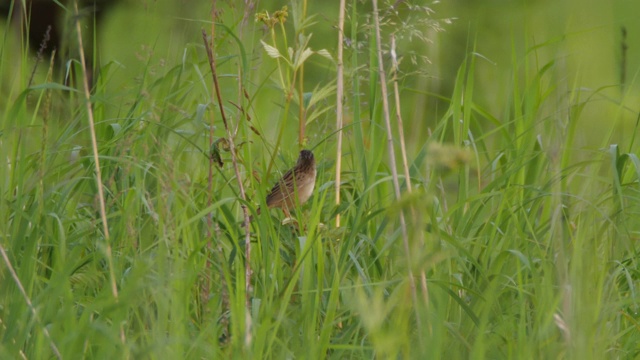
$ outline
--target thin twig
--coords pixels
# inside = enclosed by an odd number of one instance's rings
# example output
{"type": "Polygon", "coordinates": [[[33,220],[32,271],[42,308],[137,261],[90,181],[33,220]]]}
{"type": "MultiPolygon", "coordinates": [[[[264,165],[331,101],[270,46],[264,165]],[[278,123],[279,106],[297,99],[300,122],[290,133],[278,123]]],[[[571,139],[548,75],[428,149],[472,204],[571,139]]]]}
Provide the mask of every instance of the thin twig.
{"type": "Polygon", "coordinates": [[[299,95],[298,99],[299,103],[299,148],[302,149],[304,148],[304,141],[306,129],[306,113],[304,103],[304,63],[300,65],[299,88],[298,95],[299,95]]]}
{"type": "MultiPolygon", "coordinates": [[[[342,143],[343,111],[344,77],[343,51],[344,37],[344,26],[345,16],[346,0],[340,0],[338,32],[337,72],[336,105],[336,129],[338,132],[337,143],[336,166],[336,181],[335,179],[336,206],[340,206],[341,163],[342,155],[342,143]]],[[[340,215],[339,212],[336,216],[336,227],[340,227],[340,215]]]]}
{"type": "MultiPolygon", "coordinates": [[[[209,127],[209,146],[207,151],[209,162],[208,166],[207,193],[207,205],[210,206],[213,202],[213,174],[214,168],[217,164],[217,159],[213,156],[214,132],[215,127],[214,124],[214,118],[212,115],[209,127]]],[[[207,227],[206,230],[206,237],[208,238],[207,245],[208,254],[213,254],[213,245],[212,241],[213,235],[213,212],[210,212],[206,218],[207,227]]],[[[209,298],[211,285],[211,276],[205,276],[203,286],[201,298],[204,302],[205,309],[209,298]]],[[[205,270],[208,275],[210,272],[212,261],[207,257],[205,264],[205,270]]],[[[215,19],[215,5],[212,9],[212,18],[215,19]]],[[[212,22],[212,28],[216,25],[212,22]]],[[[211,101],[213,104],[213,93],[211,101]]],[[[220,166],[222,166],[222,162],[220,162],[220,166]]]]}
{"type": "MultiPolygon", "coordinates": [[[[392,33],[391,38],[391,55],[393,75],[393,86],[396,112],[396,116],[403,166],[407,189],[408,194],[412,192],[412,188],[407,156],[401,111],[401,105],[399,92],[398,77],[399,67],[396,50],[395,36],[392,33]]],[[[428,288],[425,270],[421,268],[420,273],[420,283],[424,299],[425,306],[429,306],[428,288]]],[[[411,210],[412,220],[415,225],[419,220],[415,207],[411,205],[411,210]]],[[[418,239],[420,246],[424,245],[424,239],[422,231],[418,231],[418,239]]]]}
{"type": "MultiPolygon", "coordinates": [[[[387,143],[392,177],[396,200],[399,200],[401,196],[393,143],[393,136],[389,112],[388,95],[386,80],[386,76],[384,68],[381,41],[380,24],[377,0],[372,0],[373,6],[373,13],[375,25],[378,63],[378,70],[381,86],[383,109],[387,134],[387,143]]],[[[416,313],[416,319],[419,334],[418,338],[422,339],[422,332],[416,290],[416,286],[411,263],[407,266],[412,299],[416,313]]],[[[406,221],[402,210],[400,210],[399,217],[403,239],[404,250],[408,261],[411,257],[406,221]]]]}
{"type": "MultiPolygon", "coordinates": [[[[228,125],[227,119],[225,113],[218,80],[215,59],[211,45],[207,39],[206,31],[203,28],[202,34],[212,74],[213,82],[216,95],[216,98],[228,139],[233,166],[236,178],[238,182],[240,197],[243,201],[241,205],[244,214],[245,240],[245,307],[245,345],[249,346],[251,342],[250,292],[251,286],[251,267],[250,265],[251,253],[249,212],[245,205],[246,197],[244,187],[241,178],[236,155],[236,149],[231,130],[228,125]]],[[[211,41],[215,40],[215,27],[212,25],[212,32],[211,41]]],[[[215,10],[215,0],[214,3],[214,12],[215,10]]]]}
{"type": "Polygon", "coordinates": [[[412,192],[411,180],[409,171],[403,127],[403,123],[401,114],[400,99],[398,81],[398,63],[395,48],[395,37],[392,33],[391,38],[391,55],[393,75],[393,82],[397,124],[400,144],[401,155],[403,163],[404,174],[408,192],[412,192]]]}
{"type": "MultiPolygon", "coordinates": [[[[75,19],[79,50],[80,62],[82,73],[82,78],[89,128],[91,136],[93,155],[95,165],[96,177],[96,183],[98,191],[100,213],[106,245],[106,255],[109,269],[111,290],[113,296],[116,302],[118,302],[118,293],[115,276],[109,230],[107,219],[104,193],[101,178],[101,169],[99,161],[99,156],[93,111],[91,103],[86,62],[84,52],[82,37],[81,26],[79,20],[80,18],[78,8],[77,1],[74,2],[75,19]]],[[[120,328],[120,341],[124,344],[126,340],[123,325],[120,328]]]]}
{"type": "Polygon", "coordinates": [[[43,333],[48,340],[51,348],[55,355],[58,359],[62,359],[62,356],[57,347],[53,341],[47,329],[43,324],[38,315],[29,297],[8,257],[4,248],[1,244],[0,247],[0,252],[11,275],[14,281],[22,295],[30,310],[33,316],[35,321],[41,326],[43,333]]]}
{"type": "MultiPolygon", "coordinates": [[[[40,180],[39,182],[40,192],[40,211],[43,211],[45,200],[44,188],[45,168],[47,164],[47,143],[49,127],[49,118],[51,107],[52,89],[46,92],[44,108],[42,119],[42,131],[40,155],[40,172],[39,176],[40,180]]],[[[51,82],[53,74],[54,61],[56,50],[54,49],[51,54],[48,72],[47,75],[47,82],[51,82]]]]}
{"type": "MultiPolygon", "coordinates": [[[[298,95],[299,107],[299,148],[301,151],[304,147],[304,141],[306,129],[306,110],[304,104],[304,62],[300,64],[298,81],[299,85],[298,95]]],[[[307,4],[307,0],[302,0],[303,6],[301,17],[302,19],[306,19],[307,4]]],[[[301,32],[302,34],[304,31],[304,27],[302,27],[301,32]]],[[[298,35],[297,39],[301,39],[302,37],[298,35]]],[[[297,45],[301,47],[304,45],[302,44],[297,45]]]]}

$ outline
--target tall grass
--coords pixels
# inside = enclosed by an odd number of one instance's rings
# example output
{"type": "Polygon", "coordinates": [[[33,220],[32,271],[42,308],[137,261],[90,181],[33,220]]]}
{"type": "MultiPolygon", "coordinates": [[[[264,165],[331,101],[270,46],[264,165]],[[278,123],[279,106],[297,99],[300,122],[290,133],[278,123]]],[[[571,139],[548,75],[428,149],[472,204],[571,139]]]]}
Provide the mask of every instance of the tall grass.
{"type": "MultiPolygon", "coordinates": [[[[640,272],[637,254],[640,164],[637,139],[615,144],[608,137],[594,145],[580,142],[581,118],[599,91],[585,92],[578,83],[567,84],[560,58],[539,64],[541,44],[513,50],[508,98],[499,99],[497,114],[473,98],[487,86],[476,82],[481,59],[473,48],[457,73],[452,94],[438,94],[448,108],[438,119],[416,118],[417,99],[434,95],[417,85],[419,72],[406,60],[399,63],[399,103],[390,95],[392,114],[399,105],[406,133],[426,128],[407,149],[412,191],[407,192],[407,178],[399,174],[400,198],[395,196],[381,93],[375,27],[370,21],[370,8],[352,0],[348,5],[344,36],[354,42],[344,48],[345,83],[342,172],[339,187],[335,185],[335,55],[314,45],[315,37],[338,35],[313,33],[321,19],[305,12],[304,2],[295,2],[280,30],[265,29],[262,22],[243,22],[244,11],[223,5],[213,42],[222,103],[213,102],[209,60],[197,30],[176,62],[158,66],[152,54],[134,85],[123,89],[112,82],[121,69],[116,62],[104,64],[91,95],[101,174],[97,182],[84,98],[79,91],[37,75],[35,85],[28,86],[29,71],[12,72],[14,58],[4,49],[0,64],[3,78],[0,123],[1,186],[0,227],[0,307],[0,358],[96,358],[502,358],[633,358],[639,354],[638,287],[640,272]],[[255,214],[276,178],[294,163],[301,146],[313,149],[319,164],[316,191],[308,203],[292,212],[297,221],[287,220],[279,210],[255,214]],[[236,148],[239,173],[234,170],[219,106],[224,108],[236,148]],[[248,263],[241,205],[255,216],[250,226],[251,256],[248,263]],[[109,239],[103,229],[97,183],[102,183],[109,239]],[[407,215],[407,252],[404,247],[399,214],[407,215]],[[245,187],[248,201],[241,201],[239,182],[245,187]],[[112,271],[118,297],[109,286],[112,271]],[[301,112],[307,117],[303,127],[297,122],[301,112]],[[305,48],[314,52],[301,62],[305,48]],[[301,63],[289,58],[288,46],[301,63]],[[339,188],[341,204],[333,203],[339,188]],[[218,155],[222,165],[208,159],[218,155]]],[[[381,5],[381,49],[389,51],[391,32],[405,46],[390,9],[381,5]]],[[[22,48],[19,68],[29,69],[29,57],[22,48]]],[[[197,22],[207,30],[212,24],[205,13],[197,22]]],[[[400,140],[393,136],[391,146],[400,152],[400,140]]],[[[398,17],[416,15],[401,7],[398,17]]],[[[384,55],[382,72],[391,70],[384,55]]],[[[638,111],[619,106],[620,113],[638,111]]]]}

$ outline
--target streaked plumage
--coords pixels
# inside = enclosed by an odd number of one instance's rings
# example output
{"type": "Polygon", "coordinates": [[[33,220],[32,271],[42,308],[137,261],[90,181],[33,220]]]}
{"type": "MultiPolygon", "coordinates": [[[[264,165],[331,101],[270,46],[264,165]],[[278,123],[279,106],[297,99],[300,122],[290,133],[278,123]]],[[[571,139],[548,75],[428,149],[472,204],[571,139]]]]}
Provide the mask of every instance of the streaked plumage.
{"type": "MultiPolygon", "coordinates": [[[[266,201],[268,208],[280,207],[289,218],[291,216],[289,210],[293,208],[298,204],[302,205],[309,199],[313,192],[315,186],[316,172],[316,166],[313,153],[309,150],[302,150],[294,167],[285,173],[283,177],[277,182],[267,196],[266,201]]],[[[256,212],[260,214],[260,208],[256,212]]]]}

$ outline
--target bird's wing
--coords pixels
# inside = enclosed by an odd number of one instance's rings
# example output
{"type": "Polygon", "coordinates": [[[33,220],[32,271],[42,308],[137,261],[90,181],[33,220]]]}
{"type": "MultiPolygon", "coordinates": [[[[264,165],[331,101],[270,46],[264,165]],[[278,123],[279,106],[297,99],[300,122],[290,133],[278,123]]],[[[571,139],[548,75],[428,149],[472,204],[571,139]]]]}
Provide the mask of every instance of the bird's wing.
{"type": "Polygon", "coordinates": [[[293,192],[294,174],[293,169],[290,169],[274,186],[268,195],[267,194],[266,202],[268,206],[275,206],[279,205],[282,201],[289,197],[293,192]]]}

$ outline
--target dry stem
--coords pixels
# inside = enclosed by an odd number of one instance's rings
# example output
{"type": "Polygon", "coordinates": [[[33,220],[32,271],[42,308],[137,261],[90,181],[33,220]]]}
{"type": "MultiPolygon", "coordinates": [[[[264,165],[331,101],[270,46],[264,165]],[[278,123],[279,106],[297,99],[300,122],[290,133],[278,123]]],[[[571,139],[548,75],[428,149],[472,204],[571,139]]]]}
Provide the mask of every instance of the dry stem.
{"type": "MultiPolygon", "coordinates": [[[[381,41],[380,22],[379,17],[377,0],[372,0],[373,6],[373,13],[375,26],[378,63],[378,70],[381,86],[383,109],[387,134],[387,143],[392,174],[393,183],[396,199],[399,200],[401,196],[393,143],[393,136],[389,112],[388,95],[386,80],[386,75],[384,69],[381,41]]],[[[410,261],[408,267],[408,274],[411,290],[411,294],[416,314],[416,321],[418,326],[419,338],[421,338],[421,323],[417,303],[416,286],[410,261]]],[[[403,239],[403,244],[407,259],[410,260],[411,256],[406,222],[403,211],[400,209],[399,217],[403,239]]]]}
{"type": "MultiPolygon", "coordinates": [[[[93,111],[91,106],[90,93],[86,63],[82,38],[81,26],[79,20],[80,18],[77,3],[77,1],[74,1],[75,22],[79,48],[80,61],[82,73],[82,79],[87,113],[92,144],[93,155],[95,166],[100,212],[106,245],[106,255],[109,268],[111,291],[116,302],[118,302],[118,293],[115,276],[109,230],[107,219],[104,194],[101,178],[101,169],[99,161],[99,156],[93,111]]],[[[120,331],[120,341],[124,344],[126,339],[124,329],[121,324],[120,331]]]]}
{"type": "Polygon", "coordinates": [[[58,359],[62,359],[62,356],[57,347],[53,341],[46,327],[42,323],[28,295],[8,257],[8,256],[1,244],[0,246],[0,252],[11,275],[15,283],[26,302],[34,318],[34,321],[40,325],[42,329],[43,333],[49,342],[51,348],[55,355],[58,359]]]}
{"type": "MultiPolygon", "coordinates": [[[[407,157],[404,133],[403,128],[403,123],[401,113],[401,107],[399,91],[398,78],[399,66],[397,58],[395,36],[391,35],[391,53],[393,76],[393,86],[396,112],[396,116],[403,166],[407,187],[407,192],[412,193],[412,187],[407,157]]],[[[425,272],[423,268],[420,272],[420,283],[424,298],[425,305],[429,305],[428,292],[428,287],[425,272]]],[[[418,217],[416,213],[415,208],[411,205],[411,213],[414,224],[418,221],[418,217]]],[[[422,232],[418,231],[419,244],[424,245],[424,240],[422,232]]]]}
{"type": "MultiPolygon", "coordinates": [[[[233,140],[233,136],[226,117],[220,91],[216,68],[215,58],[213,53],[212,46],[208,41],[206,32],[203,28],[202,33],[212,75],[216,98],[226,132],[231,154],[232,162],[236,178],[238,182],[240,197],[246,203],[246,197],[244,187],[241,178],[236,155],[236,148],[233,140]]],[[[250,258],[251,260],[250,225],[248,209],[243,203],[241,206],[244,215],[245,239],[245,307],[245,345],[249,346],[251,341],[250,295],[251,273],[250,258]]],[[[215,25],[212,25],[212,32],[211,41],[215,40],[215,25]]],[[[215,1],[214,3],[214,12],[215,10],[215,1]]]]}
{"type": "MultiPolygon", "coordinates": [[[[335,179],[336,206],[339,206],[340,202],[341,165],[342,153],[342,139],[343,135],[342,131],[343,123],[343,105],[344,83],[343,45],[344,41],[344,27],[346,0],[340,0],[338,35],[337,71],[336,107],[336,128],[338,132],[336,162],[336,181],[335,179]]],[[[336,227],[340,227],[340,214],[336,214],[336,227]]]]}
{"type": "Polygon", "coordinates": [[[393,82],[396,113],[396,118],[397,122],[401,153],[403,164],[404,173],[406,181],[408,193],[412,191],[409,169],[407,158],[405,141],[403,128],[403,124],[400,107],[400,100],[398,82],[398,65],[395,47],[395,36],[391,35],[391,54],[393,74],[393,82]]]}

